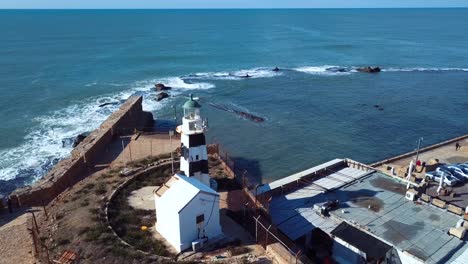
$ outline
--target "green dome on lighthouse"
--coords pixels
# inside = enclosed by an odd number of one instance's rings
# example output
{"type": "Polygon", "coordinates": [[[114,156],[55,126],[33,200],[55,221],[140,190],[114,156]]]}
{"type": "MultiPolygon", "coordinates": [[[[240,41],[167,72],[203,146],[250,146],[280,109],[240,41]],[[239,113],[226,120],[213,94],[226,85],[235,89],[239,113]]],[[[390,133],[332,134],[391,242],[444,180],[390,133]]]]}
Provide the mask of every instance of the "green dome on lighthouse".
{"type": "Polygon", "coordinates": [[[201,106],[197,101],[193,99],[193,94],[190,94],[190,99],[184,103],[183,108],[184,109],[190,110],[191,109],[201,108],[201,106]]]}

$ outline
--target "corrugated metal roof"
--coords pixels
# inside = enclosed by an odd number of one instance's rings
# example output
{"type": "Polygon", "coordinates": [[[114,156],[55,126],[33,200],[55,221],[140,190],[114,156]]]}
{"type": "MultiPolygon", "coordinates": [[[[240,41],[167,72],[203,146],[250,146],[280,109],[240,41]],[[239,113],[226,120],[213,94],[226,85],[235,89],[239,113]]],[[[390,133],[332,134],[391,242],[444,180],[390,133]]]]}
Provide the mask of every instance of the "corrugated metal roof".
{"type": "MultiPolygon", "coordinates": [[[[447,234],[448,229],[455,226],[460,217],[430,205],[418,204],[405,199],[406,186],[397,180],[378,172],[368,173],[357,169],[346,167],[285,195],[274,196],[270,204],[270,213],[273,223],[277,225],[279,229],[293,240],[297,239],[316,228],[320,228],[329,234],[341,222],[345,221],[357,227],[426,263],[468,263],[468,243],[447,234]],[[313,208],[314,204],[320,204],[332,200],[340,200],[340,208],[330,212],[331,217],[322,217],[313,208]]],[[[309,172],[319,168],[323,168],[338,161],[334,161],[312,168],[309,172]]],[[[273,186],[280,186],[289,182],[285,180],[273,186]]],[[[297,173],[291,180],[301,178],[297,173]]]]}

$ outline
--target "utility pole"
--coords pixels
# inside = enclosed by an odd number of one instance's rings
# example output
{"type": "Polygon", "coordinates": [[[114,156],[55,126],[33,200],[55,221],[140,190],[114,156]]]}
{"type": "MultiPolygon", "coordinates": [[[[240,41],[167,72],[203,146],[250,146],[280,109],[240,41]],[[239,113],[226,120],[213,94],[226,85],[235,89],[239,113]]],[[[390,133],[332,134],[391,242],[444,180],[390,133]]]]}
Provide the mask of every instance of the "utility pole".
{"type": "Polygon", "coordinates": [[[173,154],[172,139],[173,134],[174,136],[174,132],[175,131],[171,130],[169,132],[170,139],[170,143],[171,157],[172,173],[173,176],[174,174],[174,161],[173,154]]]}
{"type": "Polygon", "coordinates": [[[421,142],[423,141],[423,137],[420,137],[418,140],[418,145],[416,155],[416,162],[418,161],[419,157],[419,153],[421,142]]]}
{"type": "Polygon", "coordinates": [[[171,106],[173,107],[174,111],[174,125],[177,126],[177,113],[176,108],[177,110],[176,105],[171,106]]]}

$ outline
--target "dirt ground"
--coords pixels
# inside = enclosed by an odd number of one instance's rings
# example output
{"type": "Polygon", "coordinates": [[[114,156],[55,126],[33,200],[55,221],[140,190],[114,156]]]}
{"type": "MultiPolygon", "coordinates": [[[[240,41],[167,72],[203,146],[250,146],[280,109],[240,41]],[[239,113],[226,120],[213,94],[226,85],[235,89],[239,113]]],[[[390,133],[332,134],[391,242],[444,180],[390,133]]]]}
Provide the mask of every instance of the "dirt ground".
{"type": "Polygon", "coordinates": [[[118,140],[114,143],[116,148],[122,149],[122,145],[126,147],[115,159],[112,163],[115,165],[122,165],[132,161],[141,159],[145,158],[149,156],[155,156],[163,154],[169,153],[179,147],[180,147],[180,136],[173,136],[171,141],[168,135],[164,134],[157,134],[145,135],[143,134],[137,137],[136,136],[128,137],[123,137],[120,141],[118,140]]]}
{"type": "MultiPolygon", "coordinates": [[[[142,135],[138,138],[132,137],[126,138],[122,141],[116,140],[112,142],[102,159],[103,169],[87,177],[61,194],[46,207],[47,215],[45,215],[42,208],[34,209],[39,227],[37,242],[41,250],[39,259],[34,257],[34,250],[32,237],[27,228],[31,225],[31,214],[23,211],[12,215],[0,211],[0,263],[47,263],[47,253],[49,261],[58,260],[66,250],[76,253],[79,263],[160,263],[160,259],[141,253],[123,244],[107,226],[104,214],[107,202],[115,189],[126,181],[133,173],[143,170],[159,159],[155,157],[148,158],[148,156],[166,153],[165,158],[171,157],[167,153],[177,148],[180,144],[179,138],[173,138],[172,144],[167,135],[142,135]],[[124,176],[120,173],[125,167],[134,170],[130,175],[124,176]]],[[[210,173],[218,182],[221,194],[221,219],[223,231],[226,235],[223,247],[207,251],[200,255],[189,254],[183,261],[215,260],[223,262],[242,262],[270,263],[262,247],[255,244],[251,236],[240,226],[226,215],[225,210],[227,206],[223,201],[229,201],[231,208],[235,203],[240,208],[243,202],[238,199],[239,192],[236,183],[231,179],[227,178],[219,160],[210,156],[209,161],[210,173]]],[[[129,203],[141,211],[150,208],[151,214],[154,214],[154,202],[151,197],[154,187],[146,186],[139,191],[128,194],[130,198],[129,203]]]]}
{"type": "MultiPolygon", "coordinates": [[[[2,246],[0,263],[46,263],[46,252],[48,252],[50,261],[57,260],[67,250],[76,253],[80,263],[149,263],[161,262],[156,258],[140,253],[122,243],[105,225],[104,214],[105,205],[113,191],[130,177],[121,175],[122,167],[111,166],[91,175],[60,195],[50,204],[46,207],[48,216],[38,209],[36,215],[39,225],[39,236],[37,242],[45,247],[41,254],[43,262],[36,260],[33,255],[32,239],[26,228],[26,221],[30,221],[28,214],[23,214],[15,220],[2,221],[0,227],[0,243],[7,246],[2,246]],[[10,236],[13,232],[16,236],[10,236]]],[[[223,231],[226,235],[221,246],[200,254],[188,254],[184,259],[180,258],[179,261],[210,261],[233,262],[270,263],[262,247],[257,245],[249,234],[225,214],[225,209],[221,209],[221,219],[223,231]]],[[[154,203],[151,198],[154,187],[148,186],[143,186],[137,192],[129,192],[130,201],[139,210],[150,208],[150,213],[154,214],[154,203]]],[[[223,198],[228,190],[234,191],[229,199],[236,200],[235,193],[235,186],[230,179],[221,180],[224,176],[219,162],[215,159],[211,158],[209,162],[210,170],[221,183],[223,198]]],[[[129,162],[126,167],[141,168],[147,167],[152,161],[146,160],[129,162]]],[[[153,229],[154,225],[148,227],[153,229]]]]}

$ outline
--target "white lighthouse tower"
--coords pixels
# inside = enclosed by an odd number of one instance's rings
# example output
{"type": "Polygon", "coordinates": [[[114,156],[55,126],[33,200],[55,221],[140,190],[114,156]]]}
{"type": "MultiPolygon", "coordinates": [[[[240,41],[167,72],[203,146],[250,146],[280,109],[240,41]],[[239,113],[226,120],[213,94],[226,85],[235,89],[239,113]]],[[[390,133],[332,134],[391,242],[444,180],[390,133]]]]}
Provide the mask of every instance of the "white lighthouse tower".
{"type": "Polygon", "coordinates": [[[180,169],[186,176],[195,178],[209,187],[210,185],[210,180],[208,168],[208,160],[205,135],[205,132],[207,128],[207,123],[206,119],[201,119],[200,112],[201,105],[194,99],[192,94],[190,94],[190,98],[183,106],[184,114],[181,126],[177,127],[177,132],[181,134],[181,148],[180,169]]]}

